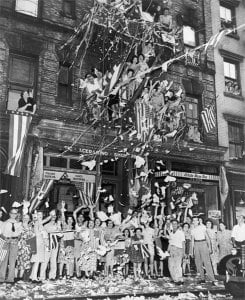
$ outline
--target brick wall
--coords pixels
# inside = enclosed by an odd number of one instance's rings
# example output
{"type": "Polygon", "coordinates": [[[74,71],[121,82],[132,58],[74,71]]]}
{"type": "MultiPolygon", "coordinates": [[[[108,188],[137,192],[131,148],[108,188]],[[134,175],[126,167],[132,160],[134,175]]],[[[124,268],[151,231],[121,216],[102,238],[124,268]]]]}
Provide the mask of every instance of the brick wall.
{"type": "MultiPolygon", "coordinates": [[[[79,105],[79,92],[77,88],[80,71],[83,77],[88,70],[99,61],[94,52],[87,56],[81,69],[77,66],[74,66],[74,77],[73,75],[74,86],[72,94],[72,100],[74,108],[64,107],[56,104],[57,90],[57,80],[59,64],[59,60],[55,48],[59,44],[66,40],[73,32],[68,30],[75,27],[81,20],[82,16],[88,12],[92,1],[76,1],[76,19],[69,19],[61,15],[62,5],[62,0],[42,0],[42,19],[34,22],[24,16],[12,14],[8,19],[3,15],[0,20],[2,34],[0,46],[0,61],[2,62],[0,68],[0,90],[1,88],[0,102],[1,108],[4,110],[6,102],[6,93],[7,89],[6,82],[6,77],[8,66],[8,48],[5,37],[10,31],[18,35],[23,34],[40,40],[43,45],[43,49],[39,56],[37,80],[37,92],[38,112],[39,116],[69,120],[74,122],[74,111],[79,105]]],[[[180,0],[170,1],[170,8],[175,20],[177,14],[183,14],[185,22],[193,19],[197,29],[200,43],[205,42],[205,36],[210,37],[212,32],[210,9],[210,0],[205,0],[196,1],[188,0],[182,1],[180,0]],[[190,12],[195,14],[190,17],[190,12]]],[[[213,75],[203,73],[203,70],[195,70],[189,67],[187,68],[182,64],[174,64],[168,73],[168,78],[175,81],[174,86],[176,89],[182,82],[182,77],[197,78],[204,84],[203,107],[211,103],[215,100],[213,75]]],[[[216,136],[215,132],[208,137],[209,142],[215,142],[216,136]]],[[[7,8],[10,12],[12,7],[9,3],[7,8]]],[[[209,59],[212,59],[212,55],[209,55],[209,59]]]]}

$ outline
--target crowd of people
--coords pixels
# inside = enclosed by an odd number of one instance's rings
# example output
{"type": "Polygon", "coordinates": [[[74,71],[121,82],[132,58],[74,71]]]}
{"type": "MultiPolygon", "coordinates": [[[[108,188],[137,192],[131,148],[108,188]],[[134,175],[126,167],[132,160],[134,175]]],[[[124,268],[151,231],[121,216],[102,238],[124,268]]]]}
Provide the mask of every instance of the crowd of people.
{"type": "Polygon", "coordinates": [[[245,242],[245,231],[244,216],[240,216],[232,231],[227,230],[224,223],[220,222],[218,226],[213,224],[212,220],[207,220],[205,225],[200,217],[196,216],[190,217],[186,215],[184,220],[179,220],[170,215],[164,215],[164,205],[151,207],[147,210],[133,211],[129,209],[128,214],[122,219],[120,213],[109,214],[104,212],[96,211],[94,206],[85,207],[80,205],[71,215],[66,212],[64,201],[60,211],[50,211],[49,216],[44,218],[42,211],[37,211],[30,215],[26,214],[21,215],[18,209],[12,208],[9,213],[9,218],[0,224],[1,239],[2,243],[0,269],[0,282],[14,282],[19,279],[30,280],[35,283],[62,278],[94,278],[98,276],[111,277],[115,271],[126,277],[132,274],[137,282],[143,277],[147,279],[154,279],[165,276],[167,265],[172,280],[177,284],[183,284],[183,276],[193,271],[193,264],[202,281],[205,281],[204,266],[207,279],[215,284],[215,276],[217,272],[217,265],[222,258],[230,253],[232,247],[245,242]],[[168,259],[168,264],[163,262],[168,259]]]}

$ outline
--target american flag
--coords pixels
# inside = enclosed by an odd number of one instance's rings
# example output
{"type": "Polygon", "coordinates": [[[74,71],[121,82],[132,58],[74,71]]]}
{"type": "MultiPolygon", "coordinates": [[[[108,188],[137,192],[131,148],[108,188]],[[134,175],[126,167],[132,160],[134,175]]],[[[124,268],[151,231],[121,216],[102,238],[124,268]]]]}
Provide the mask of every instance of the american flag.
{"type": "Polygon", "coordinates": [[[82,182],[75,182],[75,185],[79,193],[80,198],[83,205],[92,205],[94,201],[95,191],[95,181],[86,181],[82,182]]]}
{"type": "Polygon", "coordinates": [[[40,189],[36,195],[30,200],[31,204],[29,208],[29,212],[32,212],[37,209],[37,208],[44,198],[45,198],[52,187],[54,182],[54,180],[48,179],[44,179],[42,183],[42,185],[40,189]]]}
{"type": "Polygon", "coordinates": [[[6,249],[7,245],[7,242],[3,239],[0,237],[0,262],[3,262],[7,254],[8,250],[6,249]]]}
{"type": "Polygon", "coordinates": [[[206,107],[201,113],[201,118],[206,132],[209,133],[214,127],[215,129],[216,123],[215,118],[214,105],[213,105],[206,107]]]}
{"type": "Polygon", "coordinates": [[[15,113],[11,113],[10,116],[9,132],[8,163],[6,168],[5,173],[10,175],[20,177],[22,163],[24,154],[24,150],[27,138],[28,132],[32,119],[32,117],[30,116],[15,113]]]}

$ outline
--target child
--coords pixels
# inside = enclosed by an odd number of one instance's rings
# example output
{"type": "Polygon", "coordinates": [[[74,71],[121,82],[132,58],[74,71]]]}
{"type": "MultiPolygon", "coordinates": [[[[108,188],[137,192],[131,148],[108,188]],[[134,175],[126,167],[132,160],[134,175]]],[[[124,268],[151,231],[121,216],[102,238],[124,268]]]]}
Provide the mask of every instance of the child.
{"type": "Polygon", "coordinates": [[[182,267],[184,276],[186,273],[186,269],[188,274],[189,272],[190,274],[190,255],[191,239],[190,224],[186,223],[184,223],[183,226],[183,231],[185,235],[185,254],[183,260],[182,267]]]}
{"type": "Polygon", "coordinates": [[[133,264],[134,278],[136,280],[141,278],[141,267],[142,263],[144,260],[141,247],[143,243],[143,239],[142,230],[141,228],[136,228],[135,230],[135,234],[132,238],[132,243],[130,247],[130,260],[133,264]]]}

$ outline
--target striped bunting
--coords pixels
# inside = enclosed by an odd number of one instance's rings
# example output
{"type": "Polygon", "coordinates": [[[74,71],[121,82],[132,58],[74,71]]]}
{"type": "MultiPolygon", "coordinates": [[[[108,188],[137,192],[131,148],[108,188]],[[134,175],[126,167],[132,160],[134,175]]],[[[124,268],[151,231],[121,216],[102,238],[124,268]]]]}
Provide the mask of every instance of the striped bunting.
{"type": "Polygon", "coordinates": [[[6,249],[7,243],[4,239],[0,238],[0,262],[3,262],[7,254],[8,250],[6,249]]]}
{"type": "Polygon", "coordinates": [[[215,118],[214,105],[213,105],[205,108],[201,113],[201,118],[206,132],[209,133],[214,127],[215,129],[216,123],[215,118]]]}
{"type": "Polygon", "coordinates": [[[14,113],[10,113],[9,135],[9,144],[8,159],[8,163],[6,168],[5,173],[10,175],[20,177],[22,163],[24,154],[24,150],[27,138],[29,128],[32,120],[31,116],[22,115],[14,113]]]}

